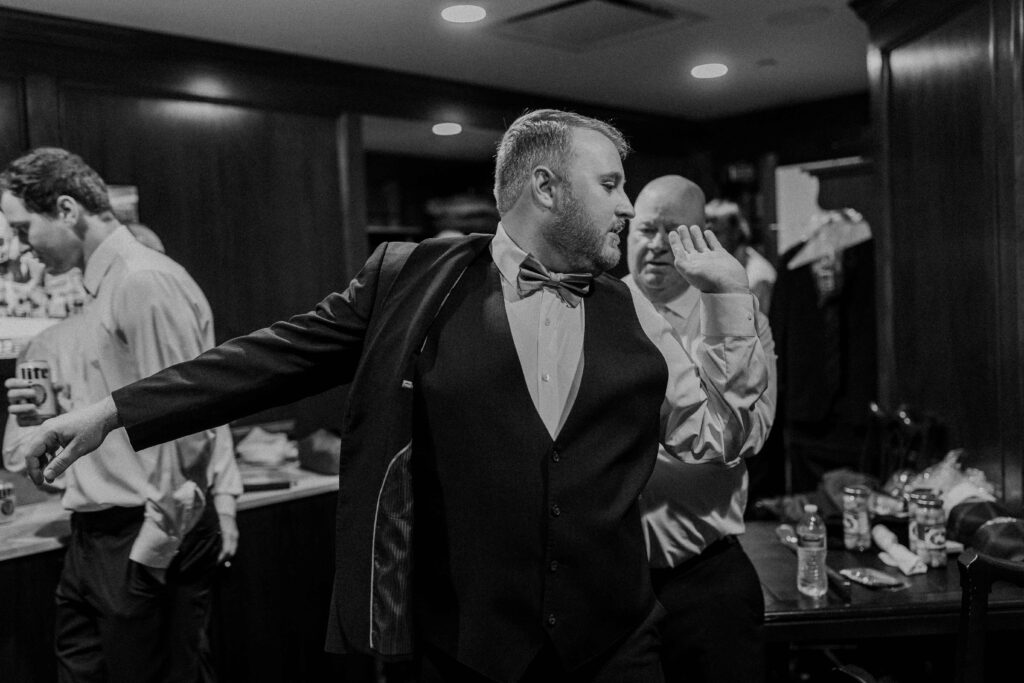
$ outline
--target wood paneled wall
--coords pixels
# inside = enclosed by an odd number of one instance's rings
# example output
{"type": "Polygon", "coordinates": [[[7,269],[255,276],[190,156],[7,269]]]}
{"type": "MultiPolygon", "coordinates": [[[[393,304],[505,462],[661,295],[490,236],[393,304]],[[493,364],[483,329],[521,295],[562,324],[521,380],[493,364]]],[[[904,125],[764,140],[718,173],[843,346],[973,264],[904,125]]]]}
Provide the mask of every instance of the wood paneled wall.
{"type": "Polygon", "coordinates": [[[24,106],[20,79],[0,76],[0,159],[7,160],[12,158],[26,146],[27,140],[24,117],[24,106]]]}
{"type": "Polygon", "coordinates": [[[884,218],[878,231],[879,283],[879,357],[881,385],[890,404],[904,400],[936,414],[948,425],[950,445],[967,447],[975,464],[997,483],[1006,501],[1017,508],[1022,502],[1024,394],[1021,367],[1024,356],[1024,210],[1024,114],[1022,110],[1022,0],[858,0],[851,3],[870,26],[872,47],[869,60],[884,218]]]}
{"type": "Polygon", "coordinates": [[[311,307],[328,291],[345,285],[346,273],[339,257],[343,252],[337,157],[335,153],[335,123],[334,118],[212,103],[119,95],[68,86],[61,91],[61,126],[63,143],[100,169],[108,183],[138,185],[142,220],[161,235],[168,252],[183,261],[205,292],[215,312],[219,338],[233,337],[311,307]]]}

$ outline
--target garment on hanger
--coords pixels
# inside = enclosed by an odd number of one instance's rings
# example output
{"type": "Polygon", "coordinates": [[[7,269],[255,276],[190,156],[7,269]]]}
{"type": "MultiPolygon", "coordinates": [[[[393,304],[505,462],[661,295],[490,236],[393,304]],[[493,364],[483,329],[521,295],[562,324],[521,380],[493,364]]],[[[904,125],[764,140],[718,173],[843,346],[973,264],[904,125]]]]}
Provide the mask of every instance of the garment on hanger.
{"type": "Polygon", "coordinates": [[[792,468],[790,486],[793,490],[812,489],[825,471],[844,466],[856,467],[859,462],[869,413],[868,406],[876,397],[876,353],[874,289],[874,252],[870,228],[858,212],[850,209],[817,213],[809,222],[805,238],[782,255],[769,317],[776,342],[779,378],[779,405],[776,421],[784,431],[785,449],[792,468]]]}

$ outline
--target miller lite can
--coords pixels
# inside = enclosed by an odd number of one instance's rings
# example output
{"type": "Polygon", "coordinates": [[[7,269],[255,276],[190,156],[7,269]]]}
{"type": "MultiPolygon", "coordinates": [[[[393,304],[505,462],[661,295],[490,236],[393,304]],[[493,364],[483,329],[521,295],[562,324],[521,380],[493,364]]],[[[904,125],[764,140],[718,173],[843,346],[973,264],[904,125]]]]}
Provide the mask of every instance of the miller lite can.
{"type": "Polygon", "coordinates": [[[16,504],[16,497],[13,483],[6,481],[0,481],[0,524],[12,521],[14,517],[16,504]]]}
{"type": "Polygon", "coordinates": [[[51,370],[48,361],[37,360],[21,362],[17,367],[17,377],[30,383],[35,392],[33,402],[37,407],[38,417],[43,420],[56,416],[57,412],[57,405],[51,378],[51,370]]]}

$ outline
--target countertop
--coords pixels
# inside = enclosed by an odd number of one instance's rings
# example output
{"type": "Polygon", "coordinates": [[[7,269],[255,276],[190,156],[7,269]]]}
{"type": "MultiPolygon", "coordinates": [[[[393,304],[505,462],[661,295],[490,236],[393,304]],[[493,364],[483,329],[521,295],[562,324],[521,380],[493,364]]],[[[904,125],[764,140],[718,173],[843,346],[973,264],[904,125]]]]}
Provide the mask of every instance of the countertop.
{"type": "MultiPolygon", "coordinates": [[[[62,548],[65,544],[70,533],[70,513],[62,507],[58,495],[53,495],[42,501],[18,506],[12,521],[0,524],[0,561],[62,548]]],[[[238,508],[240,512],[245,510],[332,492],[338,489],[338,475],[325,475],[302,469],[295,463],[273,468],[255,467],[239,463],[246,484],[262,480],[285,481],[291,484],[285,488],[245,492],[239,499],[238,508]]]]}

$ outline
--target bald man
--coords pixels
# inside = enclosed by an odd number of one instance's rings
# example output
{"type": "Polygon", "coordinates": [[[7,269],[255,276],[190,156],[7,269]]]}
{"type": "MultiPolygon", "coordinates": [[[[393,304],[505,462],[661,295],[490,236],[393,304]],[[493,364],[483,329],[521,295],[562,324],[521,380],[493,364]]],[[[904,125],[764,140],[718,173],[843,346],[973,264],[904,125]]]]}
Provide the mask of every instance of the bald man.
{"type": "MultiPolygon", "coordinates": [[[[748,414],[750,421],[725,422],[719,440],[720,458],[698,461],[671,457],[662,449],[653,474],[641,496],[641,511],[656,594],[669,613],[661,623],[662,659],[666,680],[711,681],[717,683],[763,681],[765,677],[763,634],[764,601],[756,571],[736,539],[744,530],[743,516],[747,498],[747,474],[743,459],[758,452],[765,442],[774,418],[776,395],[775,348],[766,316],[755,311],[757,332],[768,359],[769,383],[748,414]]],[[[659,177],[644,187],[636,201],[627,243],[630,274],[623,279],[629,287],[647,297],[670,324],[689,355],[698,354],[705,339],[717,336],[702,311],[705,305],[702,294],[677,273],[667,235],[680,225],[705,225],[705,195],[697,185],[679,175],[659,177]]]]}

